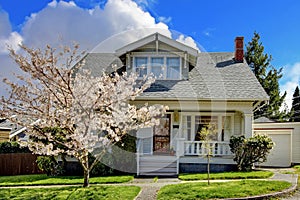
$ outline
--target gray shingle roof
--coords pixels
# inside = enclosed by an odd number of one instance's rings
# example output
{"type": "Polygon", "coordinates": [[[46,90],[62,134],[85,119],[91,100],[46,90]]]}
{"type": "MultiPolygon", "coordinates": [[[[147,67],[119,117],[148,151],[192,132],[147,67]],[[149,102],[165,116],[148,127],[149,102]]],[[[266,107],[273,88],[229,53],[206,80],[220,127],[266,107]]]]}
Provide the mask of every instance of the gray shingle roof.
{"type": "MultiPolygon", "coordinates": [[[[197,60],[197,65],[189,71],[189,80],[158,80],[147,90],[138,99],[175,99],[224,100],[253,101],[260,100],[268,100],[268,96],[257,80],[255,76],[246,63],[238,63],[234,62],[233,57],[234,57],[233,53],[199,53],[197,60]]],[[[104,53],[91,53],[86,56],[86,64],[83,68],[89,68],[94,75],[101,75],[102,71],[104,70],[108,72],[111,71],[111,65],[116,64],[120,67],[122,67],[122,63],[120,59],[113,54],[104,53]]]]}
{"type": "Polygon", "coordinates": [[[112,53],[90,53],[86,55],[85,60],[85,64],[82,68],[87,69],[91,70],[91,71],[94,76],[98,76],[102,75],[103,72],[109,72],[107,73],[113,72],[112,66],[116,64],[118,68],[122,67],[123,65],[120,59],[112,53]]]}

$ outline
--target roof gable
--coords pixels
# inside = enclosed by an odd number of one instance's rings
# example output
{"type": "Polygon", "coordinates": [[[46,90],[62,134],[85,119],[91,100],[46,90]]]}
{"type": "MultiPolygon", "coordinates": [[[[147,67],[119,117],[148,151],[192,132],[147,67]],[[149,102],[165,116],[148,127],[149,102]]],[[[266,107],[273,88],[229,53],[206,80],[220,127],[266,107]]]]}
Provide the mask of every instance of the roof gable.
{"type": "Polygon", "coordinates": [[[194,56],[196,57],[198,54],[198,50],[195,49],[184,44],[167,37],[158,33],[154,33],[154,34],[148,36],[137,41],[127,45],[121,48],[116,50],[116,55],[119,56],[126,54],[128,52],[134,51],[134,50],[153,42],[155,42],[157,46],[157,50],[158,49],[158,45],[160,42],[168,45],[183,52],[187,52],[189,55],[194,56]]]}

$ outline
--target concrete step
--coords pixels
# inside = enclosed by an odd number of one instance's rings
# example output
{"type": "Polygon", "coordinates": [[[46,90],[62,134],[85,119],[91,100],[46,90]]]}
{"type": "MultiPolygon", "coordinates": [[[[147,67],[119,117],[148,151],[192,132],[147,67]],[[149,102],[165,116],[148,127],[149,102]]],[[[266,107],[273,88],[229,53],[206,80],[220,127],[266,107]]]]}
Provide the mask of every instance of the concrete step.
{"type": "Polygon", "coordinates": [[[175,172],[176,174],[177,168],[175,167],[171,167],[173,168],[169,167],[165,167],[163,168],[157,167],[142,167],[141,169],[140,167],[140,172],[149,172],[153,171],[166,172],[175,172]]]}
{"type": "Polygon", "coordinates": [[[140,166],[139,171],[139,175],[142,176],[149,176],[153,177],[157,176],[166,177],[172,177],[177,176],[177,161],[175,156],[155,155],[151,155],[153,156],[141,156],[139,162],[140,166]]]}
{"type": "Polygon", "coordinates": [[[153,161],[166,162],[173,162],[177,160],[177,157],[175,156],[158,156],[154,155],[156,156],[140,156],[140,161],[153,162],[153,161]]]}
{"type": "Polygon", "coordinates": [[[175,168],[174,167],[176,168],[177,166],[177,162],[168,163],[152,162],[140,162],[140,167],[161,167],[159,168],[166,167],[171,167],[175,168]]]}
{"type": "Polygon", "coordinates": [[[140,178],[141,176],[150,177],[178,177],[177,173],[170,173],[172,172],[168,173],[154,172],[143,172],[139,174],[140,178]]]}

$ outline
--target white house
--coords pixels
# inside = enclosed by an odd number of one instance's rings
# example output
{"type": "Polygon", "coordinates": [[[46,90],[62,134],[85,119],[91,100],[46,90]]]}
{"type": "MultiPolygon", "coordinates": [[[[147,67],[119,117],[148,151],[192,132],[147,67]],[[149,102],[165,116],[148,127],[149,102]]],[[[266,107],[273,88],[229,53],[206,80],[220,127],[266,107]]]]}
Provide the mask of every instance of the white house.
{"type": "Polygon", "coordinates": [[[235,42],[235,51],[227,53],[213,53],[201,52],[165,36],[156,33],[118,49],[113,53],[90,53],[85,57],[86,63],[83,67],[91,70],[94,75],[101,75],[103,70],[110,71],[113,64],[118,66],[120,71],[135,72],[141,77],[153,73],[157,78],[155,83],[132,103],[138,105],[147,104],[163,104],[169,106],[169,111],[161,120],[161,125],[137,131],[137,175],[175,175],[181,172],[192,172],[204,170],[206,166],[205,151],[203,143],[197,135],[202,128],[210,124],[215,127],[215,133],[211,138],[210,144],[213,149],[213,157],[211,163],[211,167],[213,171],[231,170],[235,165],[229,146],[229,140],[232,135],[244,135],[248,137],[252,136],[252,127],[253,111],[257,105],[268,100],[268,96],[244,60],[243,49],[243,37],[236,37],[235,42]],[[172,154],[173,149],[176,153],[172,154]]]}

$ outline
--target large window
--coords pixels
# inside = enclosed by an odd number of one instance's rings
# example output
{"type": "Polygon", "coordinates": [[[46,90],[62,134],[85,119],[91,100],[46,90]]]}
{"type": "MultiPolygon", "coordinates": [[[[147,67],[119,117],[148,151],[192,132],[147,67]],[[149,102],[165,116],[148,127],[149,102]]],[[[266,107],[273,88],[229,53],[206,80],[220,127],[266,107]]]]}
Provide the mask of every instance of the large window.
{"type": "Polygon", "coordinates": [[[138,75],[138,77],[144,77],[142,76],[147,75],[147,69],[148,63],[147,65],[148,59],[147,57],[136,57],[135,60],[135,69],[138,75]]]}
{"type": "Polygon", "coordinates": [[[152,57],[151,60],[151,74],[152,72],[154,76],[159,79],[159,78],[163,78],[164,74],[164,58],[162,57],[152,57]]]}
{"type": "Polygon", "coordinates": [[[201,115],[192,113],[190,114],[183,114],[182,117],[182,137],[189,141],[199,141],[203,140],[203,135],[201,135],[201,131],[205,131],[209,128],[212,134],[210,135],[209,140],[214,141],[229,141],[230,138],[233,133],[233,115],[224,113],[210,115],[208,114],[201,114],[201,115]]]}
{"type": "Polygon", "coordinates": [[[157,78],[155,79],[162,79],[177,80],[181,78],[181,61],[180,57],[168,56],[135,56],[134,58],[133,56],[134,69],[137,73],[140,78],[151,73],[157,78]]]}
{"type": "Polygon", "coordinates": [[[172,58],[167,58],[167,79],[179,79],[180,77],[180,59],[177,57],[170,57],[172,58]]]}

